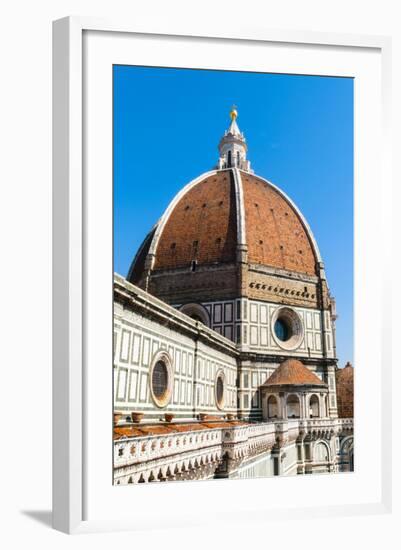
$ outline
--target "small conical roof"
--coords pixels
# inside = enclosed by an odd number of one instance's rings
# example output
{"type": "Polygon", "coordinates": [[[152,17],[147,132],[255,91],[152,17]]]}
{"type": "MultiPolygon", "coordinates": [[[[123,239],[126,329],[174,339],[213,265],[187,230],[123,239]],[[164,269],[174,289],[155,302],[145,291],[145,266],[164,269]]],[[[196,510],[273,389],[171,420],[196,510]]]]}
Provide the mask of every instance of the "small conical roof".
{"type": "Polygon", "coordinates": [[[321,386],[326,384],[321,380],[298,360],[296,359],[287,359],[276,369],[265,383],[264,386],[293,385],[306,385],[313,386],[317,385],[321,386]]]}

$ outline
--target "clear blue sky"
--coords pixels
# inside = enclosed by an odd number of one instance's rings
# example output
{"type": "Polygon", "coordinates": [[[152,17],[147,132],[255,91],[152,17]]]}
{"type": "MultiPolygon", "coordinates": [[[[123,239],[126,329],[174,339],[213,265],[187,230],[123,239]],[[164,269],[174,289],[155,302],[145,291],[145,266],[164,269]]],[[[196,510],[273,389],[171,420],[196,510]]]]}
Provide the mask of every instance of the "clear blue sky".
{"type": "Polygon", "coordinates": [[[239,114],[237,122],[248,142],[248,156],[256,173],[278,185],[299,207],[308,221],[316,238],[325,264],[330,290],[336,299],[339,318],[337,322],[337,348],[340,367],[353,358],[353,79],[339,78],[139,67],[114,66],[114,270],[125,276],[138,247],[151,227],[158,219],[177,192],[190,180],[215,166],[218,158],[217,143],[229,124],[228,113],[233,103],[237,105],[239,114]]]}

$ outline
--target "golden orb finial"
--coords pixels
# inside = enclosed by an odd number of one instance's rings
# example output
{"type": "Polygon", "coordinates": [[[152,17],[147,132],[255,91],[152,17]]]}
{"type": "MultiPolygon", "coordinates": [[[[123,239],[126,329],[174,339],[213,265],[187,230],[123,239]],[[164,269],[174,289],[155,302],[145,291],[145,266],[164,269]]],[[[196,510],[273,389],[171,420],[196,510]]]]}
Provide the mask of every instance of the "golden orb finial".
{"type": "Polygon", "coordinates": [[[230,112],[230,117],[232,121],[236,119],[238,115],[238,111],[237,110],[236,105],[233,105],[230,112]]]}

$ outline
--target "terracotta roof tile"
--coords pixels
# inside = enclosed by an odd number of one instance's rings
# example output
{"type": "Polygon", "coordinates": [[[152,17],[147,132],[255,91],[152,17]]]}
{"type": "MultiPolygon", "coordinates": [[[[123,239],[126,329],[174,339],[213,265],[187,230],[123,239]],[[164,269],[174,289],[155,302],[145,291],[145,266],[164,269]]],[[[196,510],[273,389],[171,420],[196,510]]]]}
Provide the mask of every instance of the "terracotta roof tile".
{"type": "Polygon", "coordinates": [[[352,364],[348,362],[345,367],[336,371],[336,384],[337,402],[338,416],[341,418],[352,418],[354,415],[354,370],[352,364]]]}
{"type": "Polygon", "coordinates": [[[325,385],[325,383],[318,378],[315,374],[302,364],[302,362],[296,359],[287,359],[275,370],[264,384],[264,386],[293,385],[325,385]]]}
{"type": "Polygon", "coordinates": [[[242,180],[244,195],[244,201],[249,262],[266,265],[291,271],[306,273],[312,275],[316,274],[316,262],[312,244],[298,214],[277,190],[256,176],[249,174],[242,174],[242,180]]]}
{"type": "Polygon", "coordinates": [[[199,265],[220,262],[235,262],[236,240],[236,212],[235,191],[231,171],[221,171],[202,180],[186,193],[175,206],[163,230],[157,248],[154,269],[175,268],[189,266],[194,259],[199,265]]]}

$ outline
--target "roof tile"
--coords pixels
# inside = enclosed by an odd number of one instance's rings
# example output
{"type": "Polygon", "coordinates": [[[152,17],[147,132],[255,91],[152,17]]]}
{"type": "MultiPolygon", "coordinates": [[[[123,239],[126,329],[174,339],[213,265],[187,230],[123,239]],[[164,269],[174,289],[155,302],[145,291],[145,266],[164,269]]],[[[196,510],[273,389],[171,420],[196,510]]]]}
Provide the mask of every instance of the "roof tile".
{"type": "Polygon", "coordinates": [[[309,385],[316,386],[314,385],[325,386],[325,383],[321,380],[298,360],[293,358],[284,361],[280,365],[271,375],[265,383],[264,386],[291,385],[309,385]]]}

